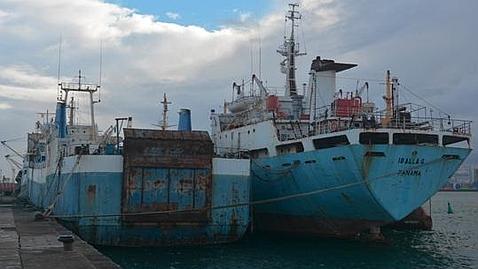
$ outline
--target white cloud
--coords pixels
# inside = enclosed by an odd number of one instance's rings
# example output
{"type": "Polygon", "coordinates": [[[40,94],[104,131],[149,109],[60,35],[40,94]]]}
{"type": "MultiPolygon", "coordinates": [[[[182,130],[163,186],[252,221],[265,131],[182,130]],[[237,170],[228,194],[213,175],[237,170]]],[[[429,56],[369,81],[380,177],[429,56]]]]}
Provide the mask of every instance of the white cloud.
{"type": "Polygon", "coordinates": [[[50,87],[56,85],[56,79],[49,76],[42,75],[36,72],[32,66],[23,65],[15,65],[11,66],[0,66],[0,80],[5,83],[12,85],[34,88],[50,87]]]}
{"type": "Polygon", "coordinates": [[[174,20],[180,19],[181,17],[179,13],[173,12],[166,12],[166,16],[171,19],[174,20]]]}
{"type": "Polygon", "coordinates": [[[134,10],[95,0],[80,0],[72,2],[60,0],[53,0],[44,3],[40,1],[27,0],[19,2],[7,2],[8,8],[14,10],[17,15],[15,20],[9,20],[4,32],[17,27],[15,31],[8,32],[16,42],[33,42],[50,43],[44,49],[48,49],[49,56],[55,59],[58,36],[62,33],[64,42],[64,55],[74,60],[97,57],[100,39],[103,40],[105,54],[105,71],[111,65],[109,70],[117,71],[116,76],[127,72],[135,79],[146,81],[183,81],[202,71],[201,67],[209,65],[218,60],[229,57],[248,40],[254,30],[229,27],[214,31],[209,31],[199,26],[184,26],[172,23],[166,23],[155,20],[153,16],[138,14],[134,10]],[[115,59],[109,62],[106,58],[109,55],[115,59]]]}
{"type": "Polygon", "coordinates": [[[239,22],[242,23],[243,23],[250,19],[251,18],[253,13],[249,11],[243,11],[239,9],[235,8],[231,11],[236,14],[237,14],[239,22]]]}
{"type": "Polygon", "coordinates": [[[9,17],[9,13],[5,11],[1,10],[0,11],[0,23],[3,19],[4,20],[9,17]]]}
{"type": "Polygon", "coordinates": [[[47,102],[48,101],[55,97],[57,80],[52,77],[40,74],[30,66],[0,66],[0,97],[11,99],[26,100],[31,100],[47,102]]]}
{"type": "MultiPolygon", "coordinates": [[[[82,69],[88,81],[97,82],[99,42],[103,40],[103,74],[102,101],[97,107],[100,125],[105,126],[116,116],[133,114],[136,124],[144,126],[156,121],[159,116],[159,101],[163,92],[167,92],[173,102],[172,110],[184,105],[193,109],[194,127],[208,129],[208,112],[211,107],[218,107],[225,98],[229,98],[231,82],[250,77],[250,43],[260,35],[262,42],[262,76],[270,85],[281,86],[285,81],[278,67],[281,58],[274,51],[282,40],[286,5],[281,5],[257,21],[251,20],[253,12],[234,10],[235,23],[212,31],[196,25],[187,26],[164,22],[151,15],[138,13],[134,10],[98,0],[48,0],[0,1],[0,104],[8,104],[11,111],[20,111],[54,106],[56,94],[56,72],[58,37],[63,35],[62,72],[64,78],[74,76],[78,69],[82,69]]],[[[477,37],[474,33],[474,10],[462,3],[441,2],[433,6],[415,1],[388,3],[377,1],[365,2],[329,0],[302,0],[300,10],[304,12],[298,41],[307,45],[308,55],[298,59],[298,80],[306,83],[311,59],[318,55],[342,61],[356,61],[361,65],[353,71],[358,76],[381,78],[384,70],[389,68],[398,73],[403,81],[418,88],[436,88],[471,89],[476,85],[477,69],[477,37]],[[443,21],[444,14],[451,18],[443,21]]],[[[442,96],[434,97],[440,107],[447,106],[460,115],[478,115],[477,108],[468,101],[463,106],[446,100],[457,100],[456,91],[444,90],[442,96]]],[[[15,130],[15,136],[27,130],[16,130],[15,121],[2,118],[2,130],[15,130]]],[[[171,113],[171,122],[174,122],[175,113],[171,113]]],[[[476,100],[476,93],[465,91],[473,96],[476,100]]]]}
{"type": "Polygon", "coordinates": [[[244,22],[248,20],[252,15],[252,13],[250,12],[241,12],[239,15],[239,20],[242,22],[244,22]]]}
{"type": "Polygon", "coordinates": [[[13,107],[9,104],[7,103],[0,103],[0,110],[6,110],[11,108],[13,107]]]}

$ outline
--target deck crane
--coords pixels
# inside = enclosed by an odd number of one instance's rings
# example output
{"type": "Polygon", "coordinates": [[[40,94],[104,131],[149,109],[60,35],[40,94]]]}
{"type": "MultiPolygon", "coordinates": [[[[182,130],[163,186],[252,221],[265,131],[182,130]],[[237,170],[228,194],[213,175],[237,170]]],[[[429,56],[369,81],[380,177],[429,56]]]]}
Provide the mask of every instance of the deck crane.
{"type": "Polygon", "coordinates": [[[16,178],[17,174],[16,172],[16,168],[17,168],[21,171],[22,170],[22,166],[21,163],[13,159],[11,155],[8,154],[4,156],[5,158],[9,164],[11,168],[12,172],[12,180],[16,178]]]}
{"type": "Polygon", "coordinates": [[[111,136],[113,132],[115,129],[116,128],[112,125],[111,125],[106,129],[107,130],[103,132],[102,139],[101,138],[100,144],[102,144],[106,143],[111,136]]]}
{"type": "MultiPolygon", "coordinates": [[[[366,94],[367,103],[368,101],[369,103],[369,99],[368,92],[369,86],[368,82],[365,82],[360,88],[356,89],[356,96],[361,97],[361,96],[363,93],[366,88],[367,93],[366,94]]],[[[357,82],[357,88],[358,86],[358,80],[357,82]]]]}
{"type": "Polygon", "coordinates": [[[16,150],[7,144],[8,140],[3,140],[5,141],[0,141],[0,143],[11,151],[16,155],[22,159],[23,160],[24,158],[25,157],[16,150]]]}
{"type": "Polygon", "coordinates": [[[268,91],[267,90],[260,79],[254,74],[252,76],[252,83],[254,83],[255,82],[258,86],[260,90],[260,94],[261,96],[265,96],[268,95],[268,91]]]}

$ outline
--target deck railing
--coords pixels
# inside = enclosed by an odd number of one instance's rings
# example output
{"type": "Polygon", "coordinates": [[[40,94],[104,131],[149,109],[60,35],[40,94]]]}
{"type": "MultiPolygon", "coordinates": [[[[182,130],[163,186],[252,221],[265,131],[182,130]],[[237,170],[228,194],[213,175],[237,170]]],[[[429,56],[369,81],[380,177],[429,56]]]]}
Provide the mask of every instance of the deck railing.
{"type": "MultiPolygon", "coordinates": [[[[319,134],[328,133],[353,129],[368,129],[387,128],[405,130],[430,131],[447,132],[453,134],[471,136],[471,125],[472,121],[452,118],[450,116],[440,117],[427,116],[425,108],[410,107],[397,112],[390,116],[386,115],[385,111],[369,112],[370,113],[362,112],[350,111],[349,117],[338,117],[330,107],[330,106],[318,108],[315,114],[316,120],[309,123],[313,128],[309,128],[310,134],[319,134]]],[[[402,108],[406,108],[403,104],[402,108]]],[[[342,109],[342,116],[344,112],[342,109]]]]}

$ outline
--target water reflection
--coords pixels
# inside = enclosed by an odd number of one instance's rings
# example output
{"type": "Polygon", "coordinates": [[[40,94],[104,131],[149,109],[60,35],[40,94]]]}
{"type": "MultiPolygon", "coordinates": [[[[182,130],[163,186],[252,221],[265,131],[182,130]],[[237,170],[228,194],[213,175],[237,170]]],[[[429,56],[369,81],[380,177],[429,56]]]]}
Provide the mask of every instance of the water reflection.
{"type": "Polygon", "coordinates": [[[384,232],[389,242],[384,244],[316,238],[293,237],[275,234],[257,234],[247,237],[240,242],[225,245],[194,247],[156,248],[101,248],[100,250],[125,268],[236,268],[472,268],[478,266],[478,229],[475,221],[478,217],[478,193],[465,194],[451,193],[441,193],[433,199],[433,206],[434,230],[429,232],[419,231],[400,231],[388,230],[384,232]],[[447,201],[452,203],[455,211],[453,215],[447,214],[447,201]]]}

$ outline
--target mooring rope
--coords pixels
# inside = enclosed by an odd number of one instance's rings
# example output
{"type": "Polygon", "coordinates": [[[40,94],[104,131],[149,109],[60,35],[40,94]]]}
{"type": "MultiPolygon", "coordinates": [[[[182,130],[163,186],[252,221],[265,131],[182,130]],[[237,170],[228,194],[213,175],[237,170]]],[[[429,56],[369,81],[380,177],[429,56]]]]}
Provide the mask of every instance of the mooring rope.
{"type": "MultiPolygon", "coordinates": [[[[225,209],[229,208],[251,206],[260,205],[284,201],[287,200],[304,197],[331,191],[343,189],[382,179],[385,179],[391,176],[400,174],[400,172],[393,172],[370,179],[365,178],[365,179],[359,181],[341,185],[326,188],[318,189],[311,191],[271,198],[260,200],[224,205],[216,206],[205,208],[185,209],[177,210],[155,211],[112,214],[90,215],[86,214],[82,215],[49,215],[44,217],[55,218],[88,218],[111,217],[138,216],[167,214],[184,213],[201,211],[225,209]]],[[[446,161],[442,158],[438,158],[434,160],[414,166],[409,167],[406,169],[415,169],[429,165],[439,161],[446,161]]]]}
{"type": "MultiPolygon", "coordinates": [[[[54,180],[53,180],[48,184],[47,185],[47,190],[44,196],[41,197],[42,202],[40,203],[43,204],[43,200],[44,198],[48,198],[48,194],[49,195],[51,190],[54,183],[58,183],[55,181],[60,180],[61,175],[61,171],[63,160],[63,155],[60,155],[60,157],[58,159],[54,175],[55,175],[54,180]]],[[[57,187],[57,193],[58,191],[58,185],[57,187]]],[[[33,169],[35,169],[34,167],[33,169]]]]}
{"type": "MultiPolygon", "coordinates": [[[[55,207],[57,202],[58,202],[60,195],[62,195],[67,182],[68,182],[73,175],[73,173],[76,169],[80,162],[81,157],[82,155],[81,154],[77,156],[77,159],[73,167],[71,172],[65,180],[64,180],[60,190],[57,190],[57,193],[53,201],[46,209],[42,214],[45,218],[46,217],[50,216],[53,212],[54,207],[55,207]]],[[[59,175],[58,180],[61,180],[61,173],[60,176],[59,175]]],[[[61,157],[60,161],[62,159],[61,157]]]]}

